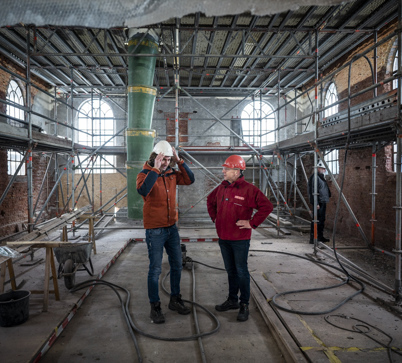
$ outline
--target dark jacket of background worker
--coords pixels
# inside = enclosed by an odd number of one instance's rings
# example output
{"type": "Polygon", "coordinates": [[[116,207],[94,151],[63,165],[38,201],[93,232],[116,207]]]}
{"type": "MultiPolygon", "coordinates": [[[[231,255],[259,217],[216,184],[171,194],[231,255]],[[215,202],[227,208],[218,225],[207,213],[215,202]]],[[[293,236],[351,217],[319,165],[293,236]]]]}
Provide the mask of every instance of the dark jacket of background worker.
{"type": "Polygon", "coordinates": [[[243,158],[237,155],[231,155],[223,165],[224,181],[208,196],[207,203],[208,213],[215,224],[219,240],[219,244],[225,267],[228,274],[229,296],[223,304],[214,306],[217,311],[224,311],[240,308],[237,320],[244,321],[248,320],[249,311],[248,307],[250,295],[250,278],[247,261],[252,229],[261,224],[273,210],[273,206],[266,196],[256,187],[245,180],[243,174],[246,166],[243,158]],[[240,306],[237,300],[240,289],[240,306]],[[253,215],[254,208],[258,211],[253,215]]]}
{"type": "MultiPolygon", "coordinates": [[[[331,198],[331,193],[324,176],[326,169],[322,161],[319,161],[317,165],[317,206],[317,239],[320,242],[327,242],[330,240],[323,236],[325,224],[326,205],[329,201],[330,196],[331,198]]],[[[310,202],[314,209],[314,172],[310,177],[308,183],[308,189],[310,202]]],[[[314,244],[314,224],[315,223],[311,222],[310,237],[310,244],[314,244]]]]}
{"type": "Polygon", "coordinates": [[[148,295],[151,306],[150,316],[153,322],[158,324],[164,323],[165,319],[161,309],[158,287],[164,247],[169,257],[171,295],[168,308],[182,314],[187,314],[191,312],[182,302],[180,292],[180,285],[182,265],[182,258],[179,233],[175,224],[177,220],[176,203],[176,185],[191,185],[194,181],[194,175],[182,159],[180,160],[175,149],[166,141],[160,141],[155,146],[148,161],[144,165],[143,169],[137,176],[137,191],[144,199],[143,215],[144,227],[146,231],[146,241],[148,249],[148,255],[150,262],[148,276],[148,295]],[[179,170],[172,169],[172,166],[177,163],[179,170]]]}

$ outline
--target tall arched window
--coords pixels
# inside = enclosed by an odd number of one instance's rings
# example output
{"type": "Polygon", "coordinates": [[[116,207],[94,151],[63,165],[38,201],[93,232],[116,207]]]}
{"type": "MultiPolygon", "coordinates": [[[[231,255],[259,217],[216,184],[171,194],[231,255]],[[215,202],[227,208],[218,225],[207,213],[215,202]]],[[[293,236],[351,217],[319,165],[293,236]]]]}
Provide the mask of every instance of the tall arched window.
{"type": "MultiPolygon", "coordinates": [[[[398,68],[398,50],[395,55],[395,56],[393,64],[393,74],[395,74],[397,72],[398,68]]],[[[394,80],[393,81],[393,89],[397,89],[398,85],[398,80],[396,79],[394,80]]]]}
{"type": "MultiPolygon", "coordinates": [[[[24,120],[24,111],[16,106],[18,105],[24,106],[24,101],[22,92],[19,86],[15,80],[11,80],[8,87],[7,92],[6,100],[12,104],[7,104],[7,115],[13,118],[7,118],[7,123],[13,126],[17,127],[21,127],[24,125],[16,120],[24,120]]],[[[7,157],[8,175],[14,175],[18,167],[23,159],[23,154],[19,151],[8,149],[7,152],[7,157]]],[[[17,175],[26,175],[25,163],[23,163],[17,175]]]]}
{"type": "Polygon", "coordinates": [[[8,124],[18,127],[22,127],[23,124],[14,119],[24,120],[24,111],[13,104],[17,105],[24,106],[23,94],[19,86],[15,80],[11,80],[8,87],[7,92],[7,99],[11,104],[7,104],[7,115],[13,117],[13,119],[9,118],[7,120],[8,124]]]}
{"type": "MultiPolygon", "coordinates": [[[[338,100],[337,90],[334,82],[331,82],[327,89],[325,96],[325,100],[324,107],[328,106],[333,105],[324,111],[324,117],[328,117],[338,112],[338,106],[339,105],[335,104],[338,100]]],[[[327,163],[330,170],[332,174],[339,174],[339,154],[337,149],[333,149],[328,152],[324,155],[324,159],[327,163]]]]}
{"type": "MultiPolygon", "coordinates": [[[[397,146],[395,141],[393,144],[393,168],[394,172],[397,172],[397,146]]],[[[398,50],[395,55],[394,61],[393,64],[393,74],[395,74],[398,70],[398,50]]],[[[397,89],[398,87],[398,79],[394,79],[396,80],[393,80],[393,89],[397,89]]]]}
{"type": "Polygon", "coordinates": [[[253,101],[246,105],[241,114],[242,124],[242,133],[244,140],[253,145],[259,147],[270,144],[275,143],[275,118],[272,107],[268,103],[257,101],[253,101]],[[270,130],[271,132],[267,134],[270,130]]]}
{"type": "Polygon", "coordinates": [[[333,105],[333,106],[328,108],[324,111],[324,117],[327,117],[332,115],[338,112],[338,104],[334,105],[333,104],[337,102],[338,101],[338,97],[336,87],[334,82],[330,82],[332,83],[328,86],[325,96],[325,100],[324,107],[326,107],[332,105],[333,105]]]}
{"type": "MultiPolygon", "coordinates": [[[[103,145],[107,140],[112,139],[107,142],[106,146],[113,146],[115,143],[113,138],[111,139],[115,132],[115,121],[113,111],[107,102],[99,99],[94,99],[92,103],[91,99],[83,102],[79,108],[79,112],[77,116],[77,122],[79,130],[84,132],[78,132],[78,143],[84,145],[95,147],[103,145]]],[[[94,166],[94,173],[99,173],[102,167],[102,173],[114,173],[115,171],[110,164],[114,165],[115,157],[111,155],[103,155],[103,159],[99,155],[94,166]]],[[[81,172],[78,168],[77,173],[81,172]]]]}

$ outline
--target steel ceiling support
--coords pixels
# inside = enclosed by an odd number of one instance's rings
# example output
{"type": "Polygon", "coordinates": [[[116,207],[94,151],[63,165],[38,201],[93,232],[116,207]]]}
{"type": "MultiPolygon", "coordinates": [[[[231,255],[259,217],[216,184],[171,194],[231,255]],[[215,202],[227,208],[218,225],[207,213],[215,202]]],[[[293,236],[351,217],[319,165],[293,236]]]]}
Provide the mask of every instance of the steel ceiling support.
{"type": "MultiPolygon", "coordinates": [[[[106,50],[102,48],[97,38],[96,38],[94,42],[95,45],[98,50],[98,51],[103,52],[106,50]]],[[[113,66],[112,62],[110,61],[109,57],[105,57],[106,61],[110,68],[114,67],[113,66]]],[[[122,85],[124,85],[125,84],[121,77],[120,77],[118,73],[117,74],[117,75],[122,85]]],[[[109,80],[111,84],[115,86],[114,82],[112,81],[110,77],[106,74],[106,75],[109,80]]],[[[106,31],[107,30],[103,29],[103,30],[106,38],[106,31]]],[[[96,64],[100,65],[99,62],[96,64]]],[[[106,43],[105,41],[105,45],[106,47],[106,43]]]]}
{"type": "MultiPolygon", "coordinates": [[[[371,37],[373,34],[365,34],[363,37],[355,41],[348,47],[343,51],[339,53],[334,55],[332,54],[336,49],[341,47],[344,42],[350,41],[350,39],[346,38],[341,42],[337,42],[336,46],[332,47],[332,51],[327,52],[321,57],[320,61],[323,65],[320,71],[324,71],[336,62],[343,56],[371,37]]],[[[393,20],[397,16],[393,13],[388,19],[384,20],[384,24],[382,24],[375,30],[378,30],[387,23],[393,20]]],[[[378,17],[377,12],[364,23],[369,22],[374,18],[378,17]]],[[[312,79],[309,77],[303,80],[302,84],[307,82],[312,79]]],[[[324,46],[327,41],[325,41],[319,46],[324,46]]],[[[296,85],[298,88],[301,84],[296,85]]],[[[294,80],[291,81],[294,82],[294,80]]]]}
{"type": "MultiPolygon", "coordinates": [[[[128,66],[125,60],[122,56],[119,56],[119,51],[115,40],[113,34],[112,35],[109,29],[106,29],[107,38],[109,39],[113,49],[116,54],[116,56],[120,61],[121,64],[126,70],[128,66]]],[[[123,82],[122,82],[123,84],[125,83],[123,82]]]]}
{"type": "MultiPolygon", "coordinates": [[[[279,14],[275,14],[271,19],[270,24],[268,27],[268,31],[262,38],[264,42],[267,35],[268,37],[269,31],[279,16],[279,14]]],[[[248,28],[249,29],[251,30],[253,27],[251,26],[255,25],[256,19],[254,16],[248,28]]],[[[221,87],[223,87],[228,78],[229,74],[226,74],[221,84],[221,87]]],[[[229,69],[232,69],[234,66],[236,62],[236,59],[233,59],[229,67],[229,69]]],[[[269,46],[267,45],[263,48],[265,52],[269,46]]],[[[236,53],[240,56],[239,49],[240,48],[238,48],[236,53]]],[[[237,82],[237,78],[233,83],[232,85],[233,85],[237,82]]],[[[272,39],[275,36],[271,36],[272,39]]],[[[247,66],[247,61],[246,64],[247,66]]]]}
{"type": "MultiPolygon", "coordinates": [[[[68,36],[66,33],[66,37],[71,38],[74,42],[78,44],[78,45],[81,49],[85,47],[81,40],[76,36],[75,32],[71,31],[70,30],[68,36]]],[[[102,50],[98,42],[96,40],[95,45],[100,53],[102,50]]],[[[112,86],[116,86],[112,80],[108,76],[106,72],[105,75],[108,79],[112,86]]],[[[78,59],[82,67],[86,66],[85,62],[79,58],[78,59]]],[[[98,61],[94,58],[93,57],[93,61],[96,63],[95,67],[99,66],[100,65],[98,61]]],[[[101,84],[103,84],[98,77],[94,76],[95,79],[101,84]]],[[[111,63],[108,57],[104,57],[106,58],[110,68],[111,64],[111,63]]],[[[69,47],[72,52],[74,50],[69,46],[67,47],[69,47]]],[[[124,82],[120,79],[121,81],[124,86],[124,82]]]]}
{"type": "MultiPolygon", "coordinates": [[[[280,28],[284,26],[290,16],[292,15],[292,11],[288,11],[287,15],[286,16],[282,21],[280,27],[280,28]]],[[[279,34],[275,34],[270,40],[266,47],[265,48],[267,52],[268,50],[271,45],[276,39],[278,35],[279,34]]],[[[279,48],[275,50],[276,53],[280,52],[287,44],[287,42],[283,41],[279,48]]],[[[249,85],[251,86],[257,81],[260,76],[258,76],[252,81],[251,81],[249,85]]],[[[271,60],[270,60],[265,64],[264,69],[268,68],[270,63],[273,61],[271,60]]],[[[266,86],[265,82],[262,82],[260,86],[261,87],[266,86]]],[[[300,56],[304,58],[310,56],[300,56]]],[[[279,66],[275,68],[279,69],[281,67],[279,66]]],[[[254,66],[258,63],[256,62],[255,62],[254,66]]],[[[282,35],[282,38],[286,36],[282,35]]],[[[311,55],[310,58],[314,58],[311,55]]],[[[274,57],[270,57],[268,58],[272,58],[274,57]]],[[[278,44],[280,41],[279,39],[278,44]]]]}
{"type": "MultiPolygon", "coordinates": [[[[232,36],[233,30],[230,30],[229,30],[226,36],[226,37],[221,53],[225,53],[228,47],[235,38],[238,35],[232,36]]],[[[234,29],[235,26],[239,17],[239,15],[235,15],[232,21],[231,28],[232,29],[234,29]]],[[[217,71],[221,71],[221,65],[223,61],[223,58],[220,58],[216,66],[217,71]]],[[[210,87],[213,86],[215,79],[217,75],[216,71],[210,83],[210,87]]],[[[194,48],[193,49],[193,53],[195,53],[195,47],[193,43],[194,48]]],[[[191,85],[190,80],[188,86],[190,87],[191,85]]],[[[191,60],[193,66],[193,60],[194,58],[191,59],[191,60]]],[[[198,15],[199,17],[199,13],[197,13],[198,15]]]]}
{"type": "MultiPolygon", "coordinates": [[[[61,71],[60,72],[67,80],[67,82],[63,82],[64,85],[67,85],[71,80],[70,81],[70,76],[61,71]]],[[[29,47],[30,57],[33,59],[34,56],[32,52],[31,51],[31,44],[29,40],[29,47]]],[[[44,56],[43,57],[43,61],[47,62],[46,63],[51,65],[50,61],[44,56]]],[[[20,35],[16,33],[10,33],[13,34],[15,38],[21,37],[20,36],[20,35]]],[[[54,51],[57,52],[57,50],[54,51]]],[[[37,64],[40,65],[40,63],[37,64]]],[[[71,64],[70,65],[71,67],[71,64]]]]}
{"type": "MultiPolygon", "coordinates": [[[[210,35],[210,40],[207,39],[203,33],[204,36],[207,40],[208,44],[206,52],[206,55],[211,55],[211,51],[214,38],[216,33],[214,32],[213,31],[210,35]]],[[[208,57],[205,57],[203,66],[203,70],[199,83],[199,87],[201,87],[203,83],[203,81],[209,60],[208,57]]],[[[218,20],[217,16],[216,18],[215,16],[213,22],[213,27],[216,27],[218,20]]]]}
{"type": "MultiPolygon", "coordinates": [[[[327,39],[323,41],[319,45],[321,50],[322,49],[336,34],[337,33],[333,34],[329,34],[327,35],[327,39]]],[[[316,27],[316,29],[319,32],[315,34],[317,38],[321,32],[321,27],[325,25],[325,23],[329,18],[331,16],[335,13],[334,12],[330,12],[330,13],[326,20],[321,24],[316,27]]],[[[328,52],[324,53],[320,60],[320,63],[323,64],[326,57],[329,57],[329,53],[336,52],[337,47],[333,47],[331,48],[333,49],[328,52]]],[[[350,17],[342,24],[341,29],[343,29],[348,23],[352,21],[359,12],[356,12],[350,17]]],[[[308,59],[304,59],[306,60],[300,62],[299,66],[304,63],[308,63],[308,59]]],[[[310,80],[312,76],[311,76],[307,78],[309,79],[303,81],[303,83],[305,83],[309,80],[310,80]]],[[[333,65],[334,61],[331,57],[331,62],[329,63],[333,65]]],[[[355,48],[357,43],[353,43],[353,48],[355,48]]],[[[284,77],[283,81],[286,82],[287,78],[288,77],[284,77]]],[[[286,62],[283,62],[282,66],[286,66],[286,62]]],[[[369,33],[365,38],[369,37],[370,35],[369,33]]],[[[272,78],[271,79],[271,80],[267,82],[267,84],[271,82],[272,78]]],[[[339,5],[337,9],[340,7],[339,5]]],[[[362,2],[366,3],[365,1],[362,2]]],[[[288,84],[285,85],[289,85],[289,82],[288,84]]],[[[344,38],[347,39],[347,37],[344,38]]]]}
{"type": "MultiPolygon", "coordinates": [[[[301,27],[312,15],[316,9],[316,7],[311,7],[309,10],[300,22],[298,23],[297,28],[301,27]]],[[[303,43],[304,43],[308,40],[310,45],[311,40],[310,33],[306,35],[301,42],[301,45],[297,40],[296,45],[299,45],[299,49],[303,49],[303,43]]],[[[275,68],[284,70],[285,66],[285,64],[289,61],[284,61],[283,60],[282,65],[280,65],[275,68]]],[[[257,81],[260,76],[258,76],[249,84],[252,85],[257,81]]],[[[269,65],[271,61],[269,61],[264,67],[264,69],[269,69],[268,65],[269,65]]],[[[284,42],[281,47],[277,51],[278,53],[281,49],[285,44],[284,42]]],[[[297,47],[290,52],[292,53],[296,52],[297,47]]],[[[255,62],[252,68],[256,66],[258,62],[255,62]]],[[[304,56],[306,57],[310,57],[309,55],[305,53],[304,56]]],[[[262,82],[261,86],[266,84],[264,83],[266,82],[262,82]]],[[[309,51],[310,51],[311,47],[308,47],[309,51]]],[[[294,37],[293,33],[290,34],[294,37]]]]}
{"type": "MultiPolygon", "coordinates": [[[[0,47],[1,52],[6,56],[12,61],[19,65],[21,67],[25,69],[26,65],[21,59],[25,58],[25,53],[24,53],[18,48],[12,44],[5,38],[1,35],[0,36],[0,40],[4,41],[2,42],[7,42],[9,47],[13,50],[13,53],[11,54],[6,50],[2,47],[0,47]]],[[[51,85],[56,85],[56,83],[48,78],[47,78],[39,72],[32,71],[34,75],[38,77],[47,82],[51,85]]],[[[54,79],[62,84],[67,84],[63,81],[57,76],[47,71],[45,71],[45,73],[54,79]]],[[[37,66],[40,70],[40,64],[36,63],[34,60],[30,60],[32,64],[37,66]]]]}
{"type": "MultiPolygon", "coordinates": [[[[198,27],[200,18],[200,14],[198,11],[195,16],[195,28],[192,46],[192,52],[193,54],[196,53],[196,47],[198,36],[198,27]]],[[[190,66],[189,77],[188,86],[190,87],[191,85],[193,73],[194,63],[194,57],[191,57],[190,62],[190,66]]]]}
{"type": "MultiPolygon", "coordinates": [[[[73,48],[63,41],[56,32],[57,31],[54,31],[51,36],[55,35],[55,37],[58,41],[62,43],[71,50],[73,50],[73,48]]],[[[69,68],[71,73],[71,69],[75,69],[74,68],[70,61],[62,57],[63,60],[65,65],[69,68]]],[[[83,80],[87,85],[91,85],[91,82],[90,82],[84,77],[82,73],[77,73],[77,76],[83,80]]],[[[48,45],[57,53],[55,54],[60,54],[60,52],[52,45],[48,45]]],[[[85,64],[82,60],[77,57],[81,65],[81,66],[85,66],[85,64]]],[[[72,83],[74,79],[72,73],[69,78],[70,78],[70,83],[72,83]]],[[[98,77],[94,76],[95,79],[101,84],[102,84],[98,77]]],[[[74,40],[76,40],[80,45],[80,43],[79,39],[75,38],[74,40]]],[[[37,40],[34,40],[34,44],[36,44],[37,40]]]]}

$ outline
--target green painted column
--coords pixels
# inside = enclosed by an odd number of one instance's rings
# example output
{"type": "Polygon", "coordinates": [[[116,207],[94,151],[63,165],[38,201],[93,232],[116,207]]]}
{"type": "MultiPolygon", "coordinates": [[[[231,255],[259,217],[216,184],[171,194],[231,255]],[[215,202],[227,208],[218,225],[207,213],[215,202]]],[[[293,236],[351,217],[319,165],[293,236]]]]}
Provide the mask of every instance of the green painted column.
{"type": "MultiPolygon", "coordinates": [[[[127,155],[127,184],[128,218],[135,219],[143,219],[143,201],[136,189],[136,180],[138,173],[142,170],[144,162],[148,159],[152,151],[155,137],[155,130],[151,129],[156,92],[156,88],[152,87],[154,76],[156,57],[130,57],[128,61],[128,127],[126,133],[127,155]]],[[[144,37],[144,33],[137,33],[129,38],[128,52],[135,54],[158,54],[158,45],[156,41],[152,36],[148,34],[144,37]]]]}

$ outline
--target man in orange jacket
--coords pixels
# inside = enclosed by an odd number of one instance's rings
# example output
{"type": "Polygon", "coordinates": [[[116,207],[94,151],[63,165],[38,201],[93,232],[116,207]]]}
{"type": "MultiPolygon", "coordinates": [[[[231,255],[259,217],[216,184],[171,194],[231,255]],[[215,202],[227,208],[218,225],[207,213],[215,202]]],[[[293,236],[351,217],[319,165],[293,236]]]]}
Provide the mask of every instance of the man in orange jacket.
{"type": "Polygon", "coordinates": [[[180,293],[180,285],[182,265],[182,259],[179,233],[175,224],[177,220],[176,205],[176,185],[191,185],[194,181],[194,175],[187,165],[179,158],[175,149],[166,141],[160,141],[155,146],[148,161],[144,165],[143,169],[137,176],[137,191],[144,199],[143,214],[143,220],[146,231],[146,240],[150,262],[148,276],[148,295],[151,306],[150,316],[153,322],[158,324],[166,322],[161,307],[158,289],[164,247],[169,257],[171,294],[168,308],[182,314],[189,314],[191,310],[183,304],[180,293]],[[172,169],[177,163],[179,170],[172,169]]]}
{"type": "Polygon", "coordinates": [[[250,279],[247,262],[251,236],[251,231],[261,224],[273,210],[273,205],[259,189],[244,179],[243,172],[246,168],[245,160],[236,154],[228,157],[223,165],[224,180],[207,198],[208,213],[215,224],[219,240],[219,244],[225,267],[228,275],[229,295],[225,302],[214,307],[218,311],[226,311],[232,309],[239,309],[237,321],[246,321],[249,315],[250,279]],[[240,290],[240,305],[237,299],[240,290]],[[258,211],[253,215],[254,208],[258,211]]]}

